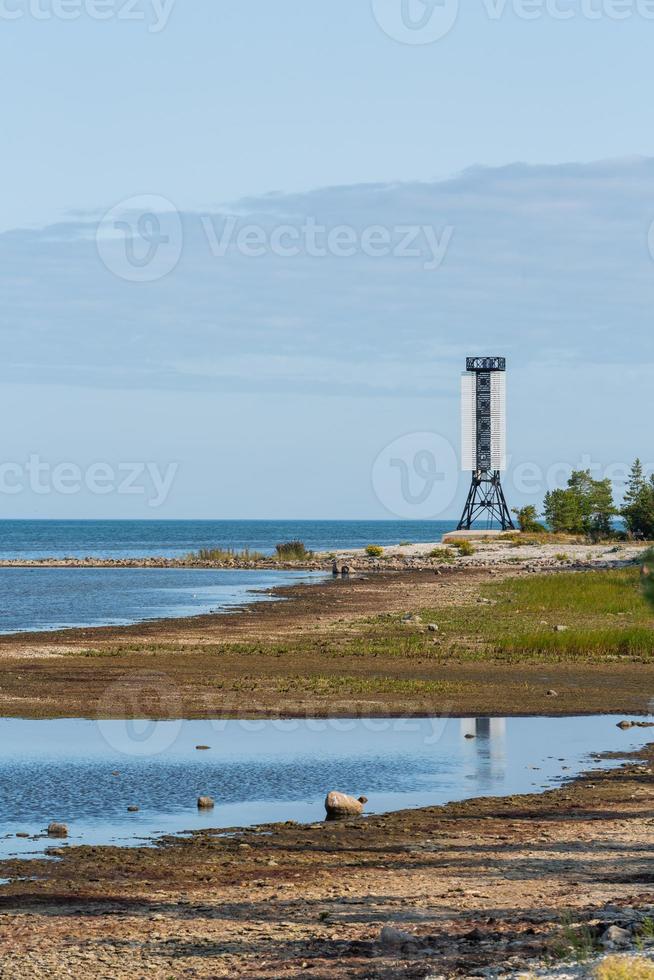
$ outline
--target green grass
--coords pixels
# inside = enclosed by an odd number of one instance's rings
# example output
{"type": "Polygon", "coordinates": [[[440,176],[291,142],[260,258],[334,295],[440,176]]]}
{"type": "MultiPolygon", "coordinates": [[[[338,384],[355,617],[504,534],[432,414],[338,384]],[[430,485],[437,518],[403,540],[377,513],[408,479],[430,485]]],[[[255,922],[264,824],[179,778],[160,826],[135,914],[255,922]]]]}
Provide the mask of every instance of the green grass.
{"type": "Polygon", "coordinates": [[[452,563],[455,559],[455,552],[450,548],[435,548],[429,553],[428,557],[439,562],[446,563],[452,563]]]}
{"type": "Polygon", "coordinates": [[[312,553],[307,550],[304,543],[300,539],[282,543],[276,545],[276,555],[279,560],[288,561],[300,561],[308,559],[312,557],[312,553]]]}
{"type": "Polygon", "coordinates": [[[266,556],[260,553],[246,548],[240,551],[232,548],[204,548],[196,552],[192,552],[187,555],[185,560],[190,563],[199,562],[216,562],[227,564],[242,562],[255,562],[263,560],[266,556]]]}
{"type": "Polygon", "coordinates": [[[209,665],[214,658],[229,657],[247,664],[248,660],[263,657],[280,661],[280,668],[294,675],[296,667],[311,663],[317,676],[328,668],[338,675],[359,671],[359,664],[394,670],[390,662],[415,666],[447,662],[556,663],[609,662],[621,658],[643,662],[654,660],[654,616],[640,589],[638,568],[620,570],[534,576],[486,584],[480,592],[487,602],[478,602],[476,596],[464,604],[405,610],[419,614],[422,620],[409,625],[402,622],[403,612],[384,614],[345,624],[342,629],[325,632],[321,627],[286,638],[204,644],[129,643],[84,651],[81,657],[114,658],[168,654],[175,658],[200,657],[209,665]],[[426,627],[429,622],[439,623],[438,634],[430,633],[426,627]],[[557,624],[568,627],[564,632],[555,631],[557,624]]]}

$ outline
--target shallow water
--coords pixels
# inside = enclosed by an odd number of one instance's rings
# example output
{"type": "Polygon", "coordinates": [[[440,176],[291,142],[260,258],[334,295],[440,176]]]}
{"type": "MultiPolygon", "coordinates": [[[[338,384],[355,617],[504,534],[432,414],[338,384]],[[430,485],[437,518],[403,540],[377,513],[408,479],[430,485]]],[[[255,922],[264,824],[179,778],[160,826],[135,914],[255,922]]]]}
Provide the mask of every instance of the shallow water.
{"type": "Polygon", "coordinates": [[[287,820],[312,822],[324,818],[323,801],[327,790],[336,789],[369,797],[367,812],[380,812],[482,796],[498,796],[542,790],[585,769],[621,764],[591,759],[590,753],[637,747],[652,739],[651,730],[619,731],[615,715],[566,718],[337,720],[270,722],[209,721],[143,722],[72,720],[35,721],[0,719],[0,855],[37,853],[53,841],[18,839],[15,832],[41,833],[51,820],[68,823],[71,843],[136,843],[153,835],[287,820]],[[210,794],[217,801],[214,811],[197,812],[197,796],[210,794]],[[129,804],[141,807],[138,813],[126,813],[129,804]],[[210,745],[209,751],[197,751],[200,744],[210,745]]]}
{"type": "Polygon", "coordinates": [[[161,618],[176,618],[226,610],[252,602],[271,598],[266,590],[303,581],[317,581],[324,577],[323,573],[283,571],[123,568],[114,569],[106,568],[19,568],[0,568],[0,633],[109,625],[123,625],[161,618]]]}

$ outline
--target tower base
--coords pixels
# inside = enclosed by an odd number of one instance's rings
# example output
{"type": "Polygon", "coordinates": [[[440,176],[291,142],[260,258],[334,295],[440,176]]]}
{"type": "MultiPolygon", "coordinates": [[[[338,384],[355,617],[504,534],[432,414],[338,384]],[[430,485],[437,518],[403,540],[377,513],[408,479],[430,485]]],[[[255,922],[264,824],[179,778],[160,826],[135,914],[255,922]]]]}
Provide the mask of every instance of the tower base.
{"type": "Polygon", "coordinates": [[[503,531],[515,529],[503,492],[499,471],[478,471],[473,473],[471,486],[462,517],[457,530],[470,530],[474,522],[480,519],[486,519],[488,529],[495,523],[500,525],[503,531]]]}

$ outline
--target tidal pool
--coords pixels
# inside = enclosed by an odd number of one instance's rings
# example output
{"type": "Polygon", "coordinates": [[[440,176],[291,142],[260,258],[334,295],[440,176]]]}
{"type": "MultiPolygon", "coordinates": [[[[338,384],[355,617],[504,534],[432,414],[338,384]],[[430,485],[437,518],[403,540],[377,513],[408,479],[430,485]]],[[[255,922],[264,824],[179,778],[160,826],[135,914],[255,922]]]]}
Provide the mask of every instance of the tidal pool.
{"type": "Polygon", "coordinates": [[[42,834],[50,820],[69,824],[69,843],[134,845],[159,834],[290,820],[312,822],[324,818],[323,798],[331,788],[368,797],[367,813],[438,804],[480,796],[498,796],[542,790],[587,769],[615,766],[621,762],[594,759],[592,753],[639,747],[654,737],[650,729],[618,730],[616,716],[589,716],[568,718],[307,720],[278,722],[210,721],[125,722],[121,721],[0,719],[0,855],[39,853],[54,841],[17,838],[15,833],[42,834]],[[197,811],[197,796],[212,795],[217,803],[213,811],[197,811]],[[127,806],[139,806],[139,812],[127,813],[127,806]]]}

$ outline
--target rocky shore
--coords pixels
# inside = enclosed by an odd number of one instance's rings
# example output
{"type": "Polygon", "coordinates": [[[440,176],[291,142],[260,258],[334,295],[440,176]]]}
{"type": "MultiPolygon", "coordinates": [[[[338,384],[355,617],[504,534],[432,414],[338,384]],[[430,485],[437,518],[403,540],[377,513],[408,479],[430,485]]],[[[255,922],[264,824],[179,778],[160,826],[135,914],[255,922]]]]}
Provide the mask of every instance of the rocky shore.
{"type": "Polygon", "coordinates": [[[228,977],[267,980],[300,977],[316,980],[482,977],[591,977],[598,958],[610,953],[643,957],[654,941],[654,881],[651,864],[654,747],[649,746],[616,770],[596,772],[542,795],[475,800],[446,806],[306,825],[269,825],[247,830],[210,831],[162,839],[154,848],[60,847],[57,859],[2,862],[0,873],[7,881],[0,889],[0,975],[19,980],[74,978],[113,980],[228,977]]]}
{"type": "Polygon", "coordinates": [[[0,560],[0,568],[20,567],[83,568],[134,568],[278,570],[321,571],[339,574],[365,574],[382,572],[447,570],[451,568],[489,569],[519,567],[532,571],[553,570],[576,570],[625,567],[641,559],[648,546],[637,542],[591,543],[576,541],[530,541],[528,536],[522,541],[520,535],[464,536],[452,533],[439,542],[391,546],[382,549],[382,556],[369,556],[364,549],[345,550],[334,553],[316,553],[303,560],[285,561],[272,556],[253,560],[232,556],[222,561],[202,559],[192,556],[173,558],[154,556],[135,558],[49,557],[34,559],[21,558],[0,560]],[[472,554],[459,553],[458,543],[468,540],[473,550],[472,554]]]}

